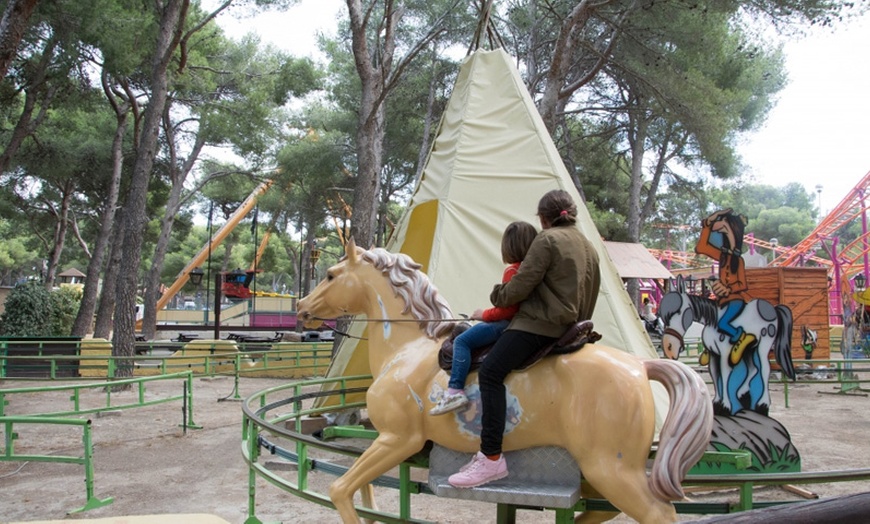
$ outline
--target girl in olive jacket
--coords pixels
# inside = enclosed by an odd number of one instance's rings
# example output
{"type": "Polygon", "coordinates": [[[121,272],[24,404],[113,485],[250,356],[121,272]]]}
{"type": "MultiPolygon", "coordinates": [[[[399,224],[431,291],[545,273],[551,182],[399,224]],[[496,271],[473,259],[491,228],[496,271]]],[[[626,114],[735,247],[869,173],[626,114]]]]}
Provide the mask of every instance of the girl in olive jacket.
{"type": "Polygon", "coordinates": [[[508,472],[502,449],[506,412],[506,404],[504,380],[511,371],[519,368],[530,355],[556,340],[574,323],[591,318],[600,288],[599,259],[594,247],[576,226],[577,208],[570,195],[562,190],[553,190],[543,196],[538,205],[538,214],[543,230],[537,235],[516,275],[508,282],[495,285],[490,297],[493,306],[506,307],[519,303],[519,310],[483,361],[478,374],[482,405],[481,450],[457,473],[449,477],[448,482],[455,487],[475,487],[507,476],[508,472]]]}

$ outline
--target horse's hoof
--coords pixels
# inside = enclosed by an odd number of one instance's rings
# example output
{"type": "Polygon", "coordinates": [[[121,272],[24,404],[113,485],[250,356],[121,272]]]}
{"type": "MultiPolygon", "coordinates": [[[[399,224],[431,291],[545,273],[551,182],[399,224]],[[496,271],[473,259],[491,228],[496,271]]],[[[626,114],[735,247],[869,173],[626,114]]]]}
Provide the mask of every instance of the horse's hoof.
{"type": "Polygon", "coordinates": [[[702,366],[706,366],[708,365],[710,360],[709,351],[705,349],[701,354],[699,357],[699,364],[702,366]]]}

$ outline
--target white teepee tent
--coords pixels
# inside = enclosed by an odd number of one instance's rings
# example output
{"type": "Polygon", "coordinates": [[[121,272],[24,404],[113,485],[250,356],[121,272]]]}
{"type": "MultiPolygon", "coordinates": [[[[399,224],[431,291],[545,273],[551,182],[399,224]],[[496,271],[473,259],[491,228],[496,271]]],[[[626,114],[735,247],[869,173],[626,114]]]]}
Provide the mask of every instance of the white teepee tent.
{"type": "MultiPolygon", "coordinates": [[[[490,307],[488,298],[494,284],[500,281],[504,265],[501,259],[500,242],[505,225],[516,220],[524,220],[540,227],[535,213],[539,198],[548,191],[557,188],[569,191],[578,206],[578,226],[596,247],[601,261],[602,285],[593,318],[595,328],[603,337],[600,342],[642,357],[658,358],[594,224],[567,171],[511,58],[501,48],[491,51],[478,50],[466,58],[462,65],[422,176],[405,214],[386,247],[389,251],[405,253],[417,261],[456,313],[471,313],[474,309],[490,307]]],[[[331,377],[369,374],[366,341],[343,339],[328,373],[331,377]]],[[[657,420],[662,421],[667,409],[667,395],[659,384],[653,383],[656,388],[657,420]]],[[[364,331],[364,322],[354,324],[356,335],[364,331]]]]}

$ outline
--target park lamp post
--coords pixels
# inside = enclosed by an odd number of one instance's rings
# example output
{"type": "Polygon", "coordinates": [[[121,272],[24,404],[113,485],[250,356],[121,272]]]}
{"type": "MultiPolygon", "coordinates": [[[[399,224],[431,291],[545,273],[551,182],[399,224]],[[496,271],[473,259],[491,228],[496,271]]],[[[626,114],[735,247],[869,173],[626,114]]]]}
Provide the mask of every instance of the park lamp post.
{"type": "MultiPolygon", "coordinates": [[[[188,273],[189,283],[197,289],[197,295],[199,295],[198,289],[203,279],[204,273],[200,267],[196,267],[188,273]]],[[[197,307],[199,304],[199,296],[197,296],[197,307]]]]}
{"type": "Polygon", "coordinates": [[[198,286],[201,284],[204,274],[203,270],[199,266],[190,271],[188,275],[190,283],[194,286],[198,286]]]}
{"type": "Polygon", "coordinates": [[[311,264],[310,263],[311,268],[309,289],[309,293],[315,287],[317,283],[316,272],[316,265],[319,259],[321,253],[320,249],[316,247],[316,240],[310,251],[309,255],[311,264]]]}
{"type": "Polygon", "coordinates": [[[866,288],[866,278],[863,273],[858,273],[853,279],[854,284],[857,292],[863,292],[866,288]]]}

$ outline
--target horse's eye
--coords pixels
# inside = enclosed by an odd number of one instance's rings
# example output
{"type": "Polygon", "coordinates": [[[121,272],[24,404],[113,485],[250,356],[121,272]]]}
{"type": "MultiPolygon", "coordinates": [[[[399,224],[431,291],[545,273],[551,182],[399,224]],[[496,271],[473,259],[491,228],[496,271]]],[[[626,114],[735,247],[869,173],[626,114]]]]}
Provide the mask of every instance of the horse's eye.
{"type": "Polygon", "coordinates": [[[326,279],[327,281],[331,281],[334,279],[334,275],[330,272],[328,273],[327,274],[326,279]]]}

